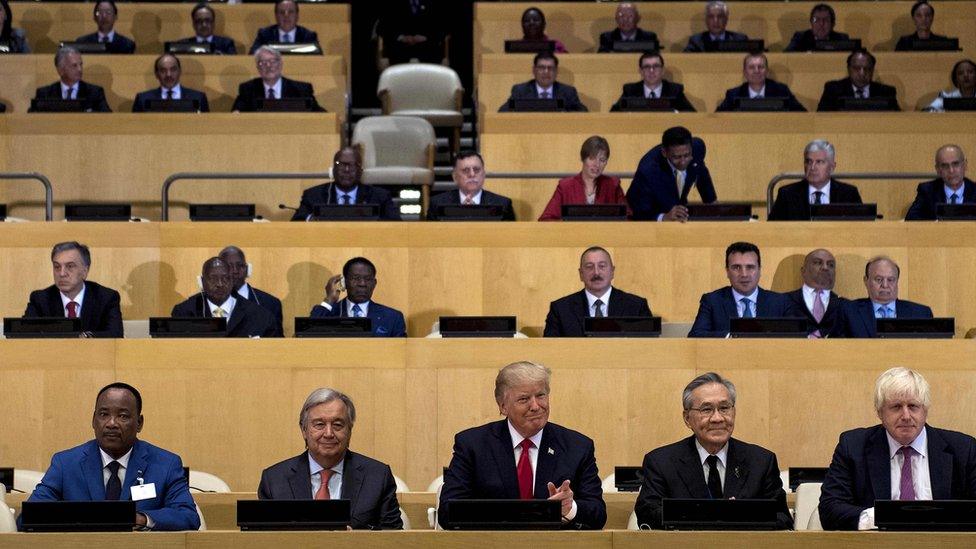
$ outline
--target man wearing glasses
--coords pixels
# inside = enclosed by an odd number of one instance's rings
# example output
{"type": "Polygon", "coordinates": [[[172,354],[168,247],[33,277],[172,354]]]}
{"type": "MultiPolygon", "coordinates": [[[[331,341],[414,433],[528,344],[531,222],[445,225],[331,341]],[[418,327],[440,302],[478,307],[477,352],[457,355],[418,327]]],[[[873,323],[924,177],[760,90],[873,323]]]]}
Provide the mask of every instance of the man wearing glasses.
{"type": "Polygon", "coordinates": [[[669,99],[673,110],[677,112],[695,112],[694,108],[685,97],[682,84],[674,83],[664,79],[664,59],[660,52],[646,52],[639,58],[639,70],[642,80],[638,82],[624,84],[621,97],[611,108],[611,112],[624,110],[625,98],[669,99]]]}
{"type": "Polygon", "coordinates": [[[389,192],[381,188],[362,184],[361,180],[363,171],[361,156],[356,148],[348,146],[339,150],[335,155],[332,169],[333,181],[312,187],[304,191],[299,206],[291,221],[312,221],[315,205],[379,204],[380,220],[401,220],[399,211],[389,192]]]}
{"type": "Polygon", "coordinates": [[[572,86],[557,81],[559,60],[556,56],[548,52],[543,52],[536,55],[533,60],[533,79],[513,86],[508,100],[499,108],[499,112],[510,112],[517,108],[515,101],[522,99],[549,99],[562,101],[562,107],[558,110],[584,112],[588,111],[587,107],[580,101],[577,90],[572,86]]]}
{"type": "Polygon", "coordinates": [[[269,47],[261,46],[254,55],[258,72],[260,76],[239,85],[239,91],[232,108],[233,112],[252,112],[258,110],[259,100],[301,99],[308,98],[307,111],[326,112],[316,101],[314,89],[311,83],[291,80],[282,76],[283,62],[281,53],[269,47]]]}
{"type": "Polygon", "coordinates": [[[641,528],[662,528],[662,498],[731,499],[774,499],[778,501],[777,526],[781,529],[792,529],[793,522],[788,509],[775,454],[761,447],[731,438],[735,421],[736,389],[732,382],[712,371],[694,378],[685,388],[682,395],[683,419],[693,435],[685,439],[649,452],[644,459],[642,469],[643,483],[635,505],[637,520],[641,528]]]}

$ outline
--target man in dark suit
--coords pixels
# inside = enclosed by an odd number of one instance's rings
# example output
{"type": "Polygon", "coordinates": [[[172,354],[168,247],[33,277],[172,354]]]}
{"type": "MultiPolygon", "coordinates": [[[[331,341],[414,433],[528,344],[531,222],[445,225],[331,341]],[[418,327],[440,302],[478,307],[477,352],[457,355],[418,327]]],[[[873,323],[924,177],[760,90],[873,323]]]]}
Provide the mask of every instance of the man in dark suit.
{"type": "Polygon", "coordinates": [[[274,316],[261,306],[233,294],[233,284],[227,264],[217,256],[207,260],[203,266],[201,280],[201,292],[174,306],[170,316],[184,318],[209,318],[218,317],[227,318],[227,337],[282,337],[281,333],[277,331],[274,316]]]}
{"type": "Polygon", "coordinates": [[[92,418],[95,439],[55,454],[44,476],[27,501],[80,501],[131,500],[136,502],[134,524],[143,529],[164,530],[197,530],[200,526],[200,520],[183,471],[183,465],[179,456],[137,438],[144,424],[141,396],[135,387],[116,381],[104,387],[98,393],[92,418]]]}
{"type": "Polygon", "coordinates": [[[443,192],[431,198],[427,212],[427,221],[435,221],[439,219],[438,206],[451,205],[475,205],[498,206],[501,211],[503,221],[515,221],[515,215],[511,199],[483,189],[485,178],[485,171],[483,157],[475,151],[471,150],[459,151],[455,158],[452,178],[457,186],[456,190],[443,192]]]}
{"type": "Polygon", "coordinates": [[[610,254],[603,247],[593,246],[584,251],[580,259],[579,276],[584,285],[584,289],[551,302],[545,325],[544,337],[585,337],[584,325],[586,317],[629,316],[637,316],[648,317],[652,316],[646,299],[612,287],[614,267],[610,254]]]}
{"type": "Polygon", "coordinates": [[[693,138],[691,132],[682,126],[667,128],[662,135],[662,143],[654,147],[641,158],[626,196],[635,220],[688,221],[687,203],[697,194],[703,204],[715,202],[717,197],[709,171],[704,161],[706,152],[705,143],[699,138],[693,138]]]}
{"type": "Polygon", "coordinates": [[[236,45],[233,39],[226,37],[214,34],[215,20],[215,12],[207,3],[200,3],[195,5],[191,12],[191,18],[193,26],[195,32],[195,36],[181,39],[177,43],[207,43],[211,44],[211,54],[237,55],[236,45]]]}
{"type": "Polygon", "coordinates": [[[81,337],[123,337],[123,326],[120,308],[120,296],[117,291],[87,280],[87,276],[91,265],[91,257],[89,247],[74,241],[55,244],[51,253],[54,281],[54,286],[31,292],[24,318],[52,317],[81,318],[81,337]]]}
{"type": "Polygon", "coordinates": [[[611,112],[625,110],[624,102],[625,98],[665,98],[670,100],[672,109],[681,112],[695,112],[694,108],[685,96],[682,84],[674,83],[663,78],[664,72],[664,59],[660,52],[645,52],[639,59],[639,68],[642,80],[637,82],[624,84],[621,97],[611,108],[611,112]]]}
{"type": "Polygon", "coordinates": [[[936,220],[938,204],[969,204],[976,203],[976,185],[966,177],[967,162],[961,147],[954,145],[944,145],[937,150],[935,157],[935,168],[939,178],[918,184],[917,195],[906,215],[905,220],[936,220]]]}
{"type": "Polygon", "coordinates": [[[75,42],[86,43],[105,43],[106,53],[115,54],[134,54],[136,47],[134,41],[118,33],[114,29],[118,11],[114,0],[100,0],[94,4],[93,18],[98,28],[97,32],[78,37],[75,42]]]}
{"type": "Polygon", "coordinates": [[[707,30],[691,36],[683,52],[688,53],[697,53],[713,51],[717,48],[717,43],[724,41],[742,41],[750,39],[745,34],[727,30],[727,25],[729,17],[729,6],[722,0],[712,0],[705,5],[705,19],[707,30]]]}
{"type": "Polygon", "coordinates": [[[317,102],[312,83],[291,80],[282,76],[283,62],[281,53],[265,46],[261,46],[254,55],[258,72],[260,76],[239,85],[238,95],[235,100],[231,110],[235,112],[252,112],[257,110],[257,104],[259,99],[298,99],[305,98],[309,100],[308,110],[316,112],[326,112],[317,102]]]}
{"type": "Polygon", "coordinates": [[[330,388],[320,388],[313,391],[305,401],[299,416],[300,430],[305,441],[306,450],[297,456],[282,461],[265,469],[262,473],[257,493],[259,499],[306,500],[322,500],[341,499],[350,501],[351,513],[351,527],[355,529],[403,529],[396,492],[396,485],[390,466],[349,449],[356,414],[355,407],[349,396],[330,388]]]}
{"type": "Polygon", "coordinates": [[[702,295],[698,312],[688,337],[726,337],[730,332],[731,318],[800,317],[802,313],[794,309],[792,301],[785,295],[758,287],[761,276],[761,260],[759,248],[752,243],[744,242],[735,242],[726,249],[726,273],[731,285],[702,295]]]}
{"type": "Polygon", "coordinates": [[[844,99],[889,98],[890,103],[887,110],[900,111],[897,101],[896,88],[873,81],[873,77],[876,59],[868,50],[860,49],[849,54],[847,60],[848,78],[826,82],[818,106],[818,111],[830,111],[851,110],[850,106],[845,108],[844,99]]]}
{"type": "Polygon", "coordinates": [[[181,64],[179,59],[174,55],[166,53],[157,58],[154,65],[155,75],[161,87],[141,92],[137,95],[133,104],[132,112],[145,112],[149,107],[149,102],[155,100],[183,100],[196,101],[198,106],[198,112],[209,112],[209,105],[206,95],[202,92],[182,86],[180,82],[181,74],[181,64]]]}
{"type": "Polygon", "coordinates": [[[542,365],[524,361],[510,364],[500,370],[495,383],[495,399],[500,412],[506,419],[465,430],[456,435],[451,462],[445,473],[439,504],[438,519],[443,528],[451,527],[450,504],[453,500],[471,499],[545,499],[561,501],[563,528],[602,530],[607,518],[606,505],[602,497],[602,489],[595,458],[593,441],[580,433],[549,422],[550,370],[542,365]]]}
{"type": "Polygon", "coordinates": [[[900,277],[900,267],[891,259],[880,255],[868,261],[865,267],[865,276],[864,281],[869,297],[848,301],[842,308],[835,330],[837,337],[858,338],[877,338],[876,318],[914,318],[918,319],[933,318],[931,307],[898,298],[898,281],[900,277]]]}
{"type": "Polygon", "coordinates": [[[811,10],[810,19],[811,29],[795,32],[784,52],[805,52],[815,50],[817,41],[849,40],[849,34],[834,31],[836,17],[834,9],[827,4],[816,4],[811,10]]]}
{"type": "Polygon", "coordinates": [[[275,16],[277,24],[259,29],[248,54],[255,54],[261,46],[274,43],[288,43],[311,44],[319,45],[317,33],[297,24],[299,15],[299,4],[294,0],[275,0],[275,16]]]}
{"type": "Polygon", "coordinates": [[[83,64],[81,55],[75,48],[69,47],[59,48],[55,55],[54,61],[60,80],[47,86],[37,88],[34,99],[52,99],[77,100],[81,102],[83,110],[87,112],[112,112],[105,99],[104,90],[99,86],[83,82],[83,64]]]}
{"type": "Polygon", "coordinates": [[[860,204],[862,201],[857,187],[831,178],[836,167],[834,146],[825,140],[813,140],[804,148],[804,162],[805,178],[798,182],[787,185],[779,189],[772,210],[768,215],[769,221],[805,221],[811,218],[811,204],[860,204]]]}
{"type": "Polygon", "coordinates": [[[876,500],[976,500],[976,439],[969,435],[927,425],[927,415],[931,402],[928,382],[918,372],[897,366],[885,372],[877,380],[874,393],[874,405],[881,424],[873,427],[853,429],[841,434],[822,486],[818,510],[824,530],[866,530],[875,528],[874,504],[876,500]]]}
{"type": "MultiPolygon", "coordinates": [[[[599,37],[599,53],[613,52],[616,42],[652,42],[657,46],[658,40],[656,33],[639,28],[640,15],[635,5],[628,2],[618,4],[615,13],[616,28],[610,31],[602,32],[599,37]]],[[[658,46],[650,49],[658,50],[658,46]]]]}
{"type": "Polygon", "coordinates": [[[509,99],[499,108],[499,112],[509,112],[513,110],[513,101],[519,99],[546,99],[563,100],[562,110],[588,112],[587,107],[581,103],[576,89],[572,86],[556,81],[558,70],[558,58],[550,52],[541,52],[534,57],[533,64],[533,71],[534,79],[524,83],[513,85],[509,99]]]}
{"type": "Polygon", "coordinates": [[[371,319],[371,326],[374,337],[407,337],[404,316],[400,311],[372,301],[372,297],[377,281],[375,264],[363,257],[356,257],[349,260],[344,264],[341,275],[335,275],[326,282],[325,290],[326,296],[320,304],[313,307],[309,316],[313,318],[330,317],[365,317],[371,319]],[[348,296],[340,300],[339,295],[344,288],[348,296]]]}
{"type": "Polygon", "coordinates": [[[271,294],[250,286],[247,281],[252,271],[251,264],[247,262],[243,250],[236,246],[227,246],[219,253],[218,257],[227,264],[229,269],[234,291],[237,297],[260,306],[273,316],[275,323],[275,330],[278,335],[283,335],[283,326],[282,305],[280,300],[271,294]]]}
{"type": "Polygon", "coordinates": [[[667,498],[721,499],[775,499],[778,505],[777,524],[778,529],[792,529],[793,521],[788,508],[776,456],[767,449],[732,438],[736,414],[736,390],[732,382],[712,371],[694,378],[684,389],[682,397],[684,423],[694,434],[680,441],[655,449],[645,455],[642,467],[642,485],[635,504],[638,526],[662,529],[662,499],[667,498]]]}
{"type": "Polygon", "coordinates": [[[825,249],[816,249],[807,254],[800,271],[803,282],[802,287],[786,294],[793,302],[794,309],[802,312],[807,319],[811,338],[820,338],[829,336],[833,330],[842,307],[847,300],[832,292],[835,283],[836,261],[832,253],[825,249]]]}
{"type": "Polygon", "coordinates": [[[768,77],[768,60],[763,53],[751,53],[746,55],[743,61],[743,73],[745,81],[742,85],[727,90],[725,97],[715,112],[728,112],[737,111],[742,109],[741,103],[754,99],[782,99],[784,111],[805,112],[806,108],[798,101],[788,86],[768,77]]]}
{"type": "Polygon", "coordinates": [[[441,63],[445,56],[444,43],[446,32],[451,26],[446,22],[450,15],[447,5],[441,0],[384,0],[377,9],[380,15],[377,30],[382,35],[384,52],[391,65],[409,62],[414,59],[424,63],[441,63]]]}
{"type": "Polygon", "coordinates": [[[332,172],[334,181],[314,186],[305,190],[302,195],[299,207],[290,221],[312,221],[315,205],[375,204],[379,206],[380,220],[400,220],[399,208],[387,190],[361,183],[363,170],[361,157],[358,148],[348,146],[340,149],[334,156],[332,172]]]}

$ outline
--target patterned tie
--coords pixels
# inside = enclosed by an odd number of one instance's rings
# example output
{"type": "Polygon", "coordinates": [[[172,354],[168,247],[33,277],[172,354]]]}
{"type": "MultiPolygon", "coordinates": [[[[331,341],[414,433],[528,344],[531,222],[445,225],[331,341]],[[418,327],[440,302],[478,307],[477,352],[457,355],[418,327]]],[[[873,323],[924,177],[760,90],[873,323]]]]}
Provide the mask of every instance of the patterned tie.
{"type": "Polygon", "coordinates": [[[540,94],[540,98],[545,99],[550,99],[550,92],[548,91],[542,91],[540,94]]]}
{"type": "Polygon", "coordinates": [[[915,452],[913,448],[909,446],[904,446],[898,451],[903,454],[903,463],[901,468],[900,491],[900,500],[908,500],[912,501],[916,500],[916,495],[914,487],[911,461],[911,457],[915,452]]]}
{"type": "Polygon", "coordinates": [[[518,478],[520,499],[525,500],[533,499],[533,471],[531,461],[529,454],[529,449],[535,446],[531,439],[525,438],[520,444],[522,450],[517,465],[517,474],[518,478]]]}
{"type": "Polygon", "coordinates": [[[76,85],[73,85],[68,88],[65,92],[65,94],[64,99],[69,100],[74,99],[76,95],[76,85]]]}
{"type": "Polygon", "coordinates": [[[723,493],[721,479],[717,467],[718,459],[716,455],[710,455],[705,459],[709,469],[707,483],[710,494],[713,499],[723,499],[723,493]]]}
{"type": "Polygon", "coordinates": [[[269,88],[267,89],[266,98],[269,99],[276,99],[275,91],[274,88],[269,88]]]}
{"type": "Polygon", "coordinates": [[[594,317],[601,318],[605,316],[602,309],[603,303],[600,299],[596,299],[593,304],[594,312],[594,317]]]}
{"type": "Polygon", "coordinates": [[[218,318],[222,318],[226,315],[224,315],[224,311],[222,308],[218,307],[213,310],[212,315],[213,317],[218,318]]]}
{"type": "Polygon", "coordinates": [[[739,300],[743,304],[743,309],[742,318],[754,318],[754,315],[750,306],[751,302],[750,298],[743,298],[739,300]]]}
{"type": "Polygon", "coordinates": [[[861,99],[865,97],[863,88],[858,87],[856,88],[855,89],[855,97],[859,99],[861,99]]]}
{"type": "Polygon", "coordinates": [[[648,97],[650,99],[654,99],[656,98],[656,94],[655,91],[651,90],[648,94],[647,98],[648,97]]]}
{"type": "Polygon", "coordinates": [[[122,485],[118,474],[121,464],[117,461],[113,461],[106,465],[110,472],[110,476],[106,485],[105,499],[116,501],[120,499],[122,485]]]}
{"type": "Polygon", "coordinates": [[[315,500],[330,500],[331,498],[328,486],[329,480],[335,472],[330,469],[324,469],[319,472],[320,478],[320,486],[314,497],[315,500]]]}
{"type": "Polygon", "coordinates": [[[359,304],[355,304],[352,308],[353,317],[359,318],[363,317],[363,312],[359,304]]]}
{"type": "Polygon", "coordinates": [[[474,204],[472,199],[468,196],[465,196],[463,203],[463,205],[472,205],[474,204]]]}
{"type": "Polygon", "coordinates": [[[676,181],[677,190],[679,198],[679,200],[683,193],[685,181],[685,176],[686,176],[685,172],[675,170],[674,173],[676,181]]]}
{"type": "Polygon", "coordinates": [[[67,305],[67,318],[74,319],[72,318],[77,318],[77,312],[78,302],[70,301],[67,305]]]}
{"type": "Polygon", "coordinates": [[[825,310],[822,298],[823,290],[817,289],[814,296],[814,300],[812,313],[817,323],[821,322],[825,314],[825,310]]]}
{"type": "Polygon", "coordinates": [[[823,204],[823,197],[825,193],[821,191],[816,191],[812,194],[814,194],[814,199],[813,204],[819,205],[823,204]]]}

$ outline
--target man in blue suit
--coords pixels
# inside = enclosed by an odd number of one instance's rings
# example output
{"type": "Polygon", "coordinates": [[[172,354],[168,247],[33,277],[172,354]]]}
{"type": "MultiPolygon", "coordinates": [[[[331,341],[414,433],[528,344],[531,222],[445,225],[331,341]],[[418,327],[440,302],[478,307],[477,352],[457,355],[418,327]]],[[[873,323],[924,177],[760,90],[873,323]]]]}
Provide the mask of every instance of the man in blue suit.
{"type": "Polygon", "coordinates": [[[683,127],[678,126],[666,129],[662,136],[662,143],[654,147],[642,157],[627,193],[627,200],[633,212],[633,220],[688,221],[687,202],[696,193],[703,203],[714,203],[717,198],[709,171],[704,162],[706,151],[704,142],[699,138],[693,138],[691,132],[683,127]]]}
{"type": "Polygon", "coordinates": [[[533,58],[533,80],[518,84],[512,86],[509,99],[499,108],[499,112],[509,112],[514,110],[514,101],[520,99],[550,99],[563,101],[561,110],[584,112],[588,111],[587,107],[580,101],[577,90],[573,86],[561,83],[557,81],[559,59],[553,54],[548,52],[541,52],[533,58]]]}
{"type": "Polygon", "coordinates": [[[726,273],[731,285],[703,295],[697,315],[688,337],[726,337],[730,332],[731,318],[798,317],[803,317],[802,312],[796,310],[791,299],[787,295],[762,289],[758,286],[761,276],[761,263],[760,250],[754,244],[746,242],[735,242],[726,249],[726,273]]]}
{"type": "Polygon", "coordinates": [[[209,43],[211,46],[211,54],[235,55],[237,54],[235,42],[230,38],[214,34],[215,18],[215,12],[207,3],[200,3],[195,5],[191,12],[191,16],[193,27],[195,32],[195,36],[179,40],[178,43],[209,43]]]}
{"type": "Polygon", "coordinates": [[[898,298],[898,282],[900,275],[900,268],[891,258],[879,256],[867,261],[864,281],[869,297],[853,300],[844,304],[837,326],[836,336],[852,338],[877,338],[876,318],[901,318],[918,319],[933,318],[931,307],[898,298]]]}
{"type": "Polygon", "coordinates": [[[449,468],[445,472],[439,505],[438,520],[443,527],[450,528],[450,501],[464,499],[545,499],[561,501],[563,527],[569,529],[602,529],[607,519],[606,505],[602,498],[602,489],[595,458],[593,441],[580,433],[549,422],[550,370],[542,365],[524,361],[510,364],[503,368],[496,377],[495,398],[500,413],[508,418],[463,431],[455,436],[453,455],[449,468]]]}
{"type": "Polygon", "coordinates": [[[243,250],[236,246],[226,246],[220,253],[218,257],[226,263],[229,269],[234,291],[239,297],[262,307],[274,317],[276,328],[276,333],[283,334],[283,322],[282,305],[280,299],[268,293],[248,285],[247,280],[251,275],[251,264],[247,262],[243,250]]]}
{"type": "Polygon", "coordinates": [[[325,288],[326,296],[322,303],[313,307],[309,317],[316,318],[333,316],[346,317],[365,317],[371,320],[372,330],[374,337],[407,337],[404,316],[400,311],[371,301],[377,282],[375,264],[363,257],[354,257],[344,264],[341,275],[335,275],[328,280],[325,288]],[[344,287],[347,292],[347,298],[340,300],[338,296],[344,287]]]}
{"type": "Polygon", "coordinates": [[[198,530],[200,521],[184,475],[181,457],[136,438],[144,424],[141,395],[134,387],[117,381],[101,389],[97,396],[92,421],[95,439],[73,448],[55,454],[43,478],[27,501],[77,501],[136,500],[134,523],[137,527],[158,530],[198,530]]]}
{"type": "Polygon", "coordinates": [[[976,183],[966,177],[967,161],[960,146],[948,144],[938,148],[935,157],[935,168],[939,177],[919,184],[917,188],[917,196],[907,212],[905,220],[935,220],[938,214],[938,204],[969,204],[976,203],[976,183]]]}
{"type": "Polygon", "coordinates": [[[209,112],[209,105],[206,95],[202,92],[182,86],[180,82],[181,74],[181,64],[179,59],[174,55],[166,53],[157,58],[154,65],[155,75],[161,87],[141,92],[137,95],[133,104],[132,112],[146,112],[149,108],[149,102],[155,100],[184,100],[195,101],[197,105],[197,112],[209,112]]]}
{"type": "Polygon", "coordinates": [[[299,4],[294,0],[275,0],[275,11],[276,25],[260,28],[249,51],[253,55],[262,46],[274,43],[288,43],[311,44],[319,45],[317,33],[297,24],[299,15],[299,4]]]}
{"type": "Polygon", "coordinates": [[[929,384],[920,373],[898,366],[881,374],[876,382],[874,394],[874,405],[881,424],[873,427],[854,429],[841,434],[821,490],[818,515],[825,530],[866,530],[875,528],[874,504],[876,500],[976,500],[976,439],[969,435],[926,425],[930,403],[929,384]]]}

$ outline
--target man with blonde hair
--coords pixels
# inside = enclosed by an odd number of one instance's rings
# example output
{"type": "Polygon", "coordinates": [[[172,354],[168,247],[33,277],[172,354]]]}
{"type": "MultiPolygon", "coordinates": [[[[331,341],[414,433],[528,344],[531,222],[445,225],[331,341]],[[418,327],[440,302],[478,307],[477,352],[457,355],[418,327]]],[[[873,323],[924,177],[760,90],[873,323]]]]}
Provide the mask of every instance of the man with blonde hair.
{"type": "Polygon", "coordinates": [[[904,367],[894,367],[881,374],[875,384],[874,405],[881,424],[873,427],[855,429],[842,433],[823,484],[819,507],[821,523],[826,530],[874,529],[874,500],[976,500],[976,438],[962,433],[936,428],[926,424],[927,414],[931,404],[929,384],[920,373],[904,367]]]}
{"type": "Polygon", "coordinates": [[[449,504],[452,500],[469,499],[545,499],[561,501],[563,527],[573,529],[603,529],[607,515],[595,458],[593,441],[580,433],[548,422],[551,371],[543,365],[525,361],[508,364],[498,372],[495,385],[495,400],[504,419],[466,430],[456,435],[451,463],[445,474],[439,505],[439,521],[443,527],[450,528],[449,504]]]}

